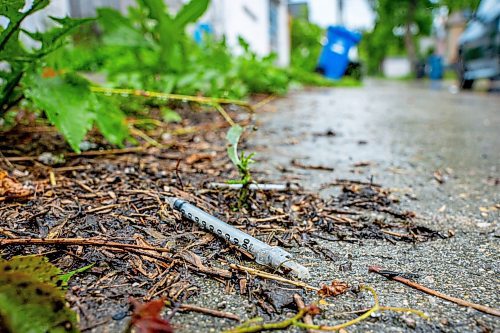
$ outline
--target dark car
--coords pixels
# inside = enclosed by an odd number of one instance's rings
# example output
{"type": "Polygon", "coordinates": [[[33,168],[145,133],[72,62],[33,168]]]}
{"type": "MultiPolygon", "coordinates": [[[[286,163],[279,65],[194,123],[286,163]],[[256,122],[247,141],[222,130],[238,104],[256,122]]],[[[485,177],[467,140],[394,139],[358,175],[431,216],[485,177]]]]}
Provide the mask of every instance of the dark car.
{"type": "Polygon", "coordinates": [[[473,84],[474,80],[483,78],[496,79],[500,78],[500,0],[482,0],[477,11],[465,29],[459,40],[458,74],[460,81],[460,87],[463,89],[471,89],[473,84]]]}

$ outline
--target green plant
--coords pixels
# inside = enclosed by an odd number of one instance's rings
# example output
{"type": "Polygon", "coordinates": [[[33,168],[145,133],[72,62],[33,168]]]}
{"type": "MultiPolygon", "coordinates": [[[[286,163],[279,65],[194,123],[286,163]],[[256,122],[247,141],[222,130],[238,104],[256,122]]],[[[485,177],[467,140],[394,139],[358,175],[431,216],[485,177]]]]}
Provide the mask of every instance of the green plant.
{"type": "MultiPolygon", "coordinates": [[[[132,85],[136,88],[158,90],[165,92],[176,91],[192,79],[186,75],[194,72],[188,69],[192,63],[193,49],[197,48],[192,40],[186,36],[185,31],[187,25],[197,20],[205,11],[208,5],[209,0],[193,0],[184,5],[175,16],[170,14],[163,0],[137,0],[137,7],[130,7],[127,18],[117,11],[109,8],[99,8],[98,13],[98,21],[104,32],[102,40],[105,47],[111,50],[119,49],[121,56],[117,58],[106,61],[104,67],[109,79],[119,85],[132,85]]],[[[192,82],[200,82],[199,77],[193,77],[192,82]]]]}
{"type": "Polygon", "coordinates": [[[276,58],[276,54],[272,53],[270,55],[263,57],[259,57],[256,53],[252,52],[248,43],[243,38],[239,37],[239,43],[245,52],[240,57],[236,58],[236,65],[239,76],[251,92],[258,93],[285,94],[287,90],[290,82],[290,77],[286,69],[275,66],[276,58]],[[261,74],[265,72],[265,76],[261,74]]]}
{"type": "Polygon", "coordinates": [[[325,35],[325,31],[320,27],[303,19],[294,18],[292,21],[291,30],[291,64],[292,68],[296,68],[308,72],[312,72],[315,70],[322,48],[321,40],[325,35]]]}
{"type": "Polygon", "coordinates": [[[25,4],[25,0],[9,0],[8,5],[0,7],[0,14],[8,18],[9,22],[5,29],[0,31],[0,61],[6,64],[6,69],[0,70],[0,116],[13,107],[26,97],[34,110],[42,110],[50,122],[58,128],[74,151],[80,152],[79,144],[95,122],[107,140],[114,144],[120,145],[128,135],[128,131],[123,114],[117,106],[109,100],[95,94],[90,91],[88,82],[77,74],[63,70],[46,67],[46,57],[64,45],[65,38],[75,28],[90,21],[90,19],[51,18],[58,26],[46,32],[29,32],[20,28],[21,22],[30,15],[44,8],[49,4],[49,0],[35,0],[29,9],[23,12],[21,10],[25,4]],[[19,36],[21,31],[37,42],[42,46],[28,51],[21,43],[19,36]]]}
{"type": "Polygon", "coordinates": [[[47,258],[36,256],[18,256],[8,260],[0,259],[0,331],[16,333],[27,332],[40,333],[49,332],[53,333],[64,332],[78,332],[76,315],[66,304],[64,290],[69,279],[75,274],[91,268],[92,264],[63,275],[60,269],[48,262],[47,258]]]}
{"type": "Polygon", "coordinates": [[[251,159],[256,153],[251,153],[247,155],[243,152],[239,155],[238,152],[238,144],[242,135],[244,131],[242,127],[238,125],[233,125],[229,130],[226,135],[226,139],[230,145],[227,148],[227,153],[232,163],[236,166],[238,170],[240,175],[240,179],[236,180],[231,180],[227,183],[236,184],[241,184],[242,186],[239,197],[238,204],[239,207],[246,203],[249,194],[248,187],[252,180],[250,169],[250,165],[255,162],[251,159]]]}
{"type": "Polygon", "coordinates": [[[31,71],[45,56],[62,46],[63,40],[74,28],[89,21],[88,19],[78,20],[66,18],[57,18],[51,17],[52,21],[60,26],[45,33],[26,31],[20,27],[23,20],[30,15],[44,8],[49,4],[49,0],[42,0],[34,1],[31,7],[22,13],[21,9],[25,6],[25,0],[9,0],[7,4],[0,6],[0,16],[4,16],[8,18],[9,22],[5,28],[0,27],[0,62],[4,63],[0,72],[0,115],[4,113],[10,107],[17,103],[22,96],[22,92],[16,91],[19,83],[27,72],[31,71]],[[27,50],[19,41],[19,36],[22,31],[35,41],[39,42],[41,45],[38,49],[27,50]]]}
{"type": "MultiPolygon", "coordinates": [[[[161,0],[150,1],[138,0],[135,8],[131,7],[127,16],[108,8],[99,9],[99,22],[104,32],[100,49],[109,51],[113,55],[118,48],[120,56],[111,56],[102,63],[102,69],[107,75],[109,81],[115,86],[189,95],[201,94],[207,96],[239,99],[250,93],[272,93],[281,94],[287,91],[290,80],[287,70],[275,66],[276,55],[260,57],[251,51],[247,43],[240,38],[240,44],[245,51],[241,56],[234,56],[227,45],[225,39],[217,40],[211,35],[206,35],[202,44],[198,45],[185,33],[186,25],[197,20],[208,6],[208,0],[194,0],[187,3],[175,16],[169,13],[168,9],[161,0]]],[[[96,59],[95,64],[100,62],[96,59]]]]}

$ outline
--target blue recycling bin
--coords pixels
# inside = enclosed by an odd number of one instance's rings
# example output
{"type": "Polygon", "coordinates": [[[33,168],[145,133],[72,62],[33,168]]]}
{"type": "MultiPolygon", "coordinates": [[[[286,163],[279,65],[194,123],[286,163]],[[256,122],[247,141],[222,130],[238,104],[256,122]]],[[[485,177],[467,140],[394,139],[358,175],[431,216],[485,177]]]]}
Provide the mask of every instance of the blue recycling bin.
{"type": "Polygon", "coordinates": [[[441,80],[443,77],[443,64],[442,57],[437,55],[432,55],[428,57],[429,71],[429,78],[432,80],[441,80]]]}
{"type": "Polygon", "coordinates": [[[361,34],[356,32],[351,31],[342,26],[329,26],[327,29],[327,41],[322,50],[318,63],[317,70],[323,74],[328,78],[333,79],[340,79],[344,74],[349,63],[348,54],[351,47],[357,45],[361,39],[361,34]]]}
{"type": "Polygon", "coordinates": [[[203,43],[204,35],[209,35],[213,34],[213,32],[212,25],[208,23],[200,23],[198,24],[197,24],[193,33],[193,38],[196,43],[200,45],[203,43]]]}

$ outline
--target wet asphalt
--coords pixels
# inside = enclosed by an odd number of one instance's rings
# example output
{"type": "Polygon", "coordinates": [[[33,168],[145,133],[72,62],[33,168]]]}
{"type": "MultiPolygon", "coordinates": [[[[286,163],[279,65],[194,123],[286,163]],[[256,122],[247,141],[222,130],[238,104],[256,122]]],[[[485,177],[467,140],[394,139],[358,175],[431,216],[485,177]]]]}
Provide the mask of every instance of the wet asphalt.
{"type": "MultiPolygon", "coordinates": [[[[336,254],[338,259],[325,261],[308,249],[293,250],[298,260],[309,267],[312,277],[306,281],[315,286],[338,278],[352,285],[365,284],[372,286],[379,293],[381,305],[413,308],[424,311],[431,319],[425,320],[414,315],[386,312],[375,315],[359,324],[348,328],[347,332],[500,332],[500,322],[498,318],[427,295],[398,283],[367,272],[368,265],[379,265],[390,270],[419,274],[418,282],[446,294],[500,309],[499,201],[500,137],[500,95],[475,92],[453,94],[445,83],[439,90],[427,84],[377,80],[367,82],[359,88],[300,89],[271,103],[256,115],[259,129],[248,140],[248,151],[257,151],[257,167],[260,179],[280,181],[293,179],[309,190],[318,192],[325,197],[335,195],[338,188],[321,186],[339,179],[372,181],[392,190],[401,200],[401,207],[417,212],[415,222],[453,236],[449,238],[414,244],[401,242],[391,243],[380,240],[368,240],[358,243],[320,241],[321,245],[336,254]],[[304,165],[318,165],[334,168],[334,171],[308,170],[290,165],[293,158],[304,165]],[[350,262],[350,269],[345,269],[345,262],[350,262]]],[[[219,308],[249,318],[255,315],[255,306],[237,294],[224,294],[214,281],[199,279],[202,293],[193,301],[207,307],[219,308]]],[[[371,297],[367,294],[348,293],[333,299],[314,323],[335,325],[352,318],[341,313],[371,306],[371,297]]],[[[227,320],[190,314],[182,314],[173,318],[179,332],[216,332],[235,325],[227,320]]],[[[319,300],[315,293],[305,293],[306,303],[319,300]]]]}

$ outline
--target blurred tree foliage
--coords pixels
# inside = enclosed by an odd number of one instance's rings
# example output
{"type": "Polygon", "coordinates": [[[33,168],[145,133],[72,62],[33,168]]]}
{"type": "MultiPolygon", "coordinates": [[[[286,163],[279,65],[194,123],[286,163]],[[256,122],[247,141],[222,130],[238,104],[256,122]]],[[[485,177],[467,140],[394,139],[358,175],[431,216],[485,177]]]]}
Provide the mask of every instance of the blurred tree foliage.
{"type": "Polygon", "coordinates": [[[377,15],[375,26],[372,32],[366,33],[363,37],[360,47],[360,51],[366,62],[367,69],[369,74],[379,74],[382,62],[386,56],[396,54],[402,54],[406,53],[411,63],[413,68],[417,62],[418,56],[417,42],[420,37],[429,35],[431,31],[432,21],[432,9],[436,7],[435,2],[430,0],[374,0],[372,4],[377,15]]]}
{"type": "Polygon", "coordinates": [[[386,56],[406,54],[414,69],[419,56],[418,45],[418,41],[420,37],[429,35],[432,27],[432,10],[441,6],[445,6],[449,8],[450,12],[467,9],[472,10],[476,10],[479,4],[480,0],[371,0],[370,3],[377,14],[374,30],[364,34],[360,47],[360,53],[366,65],[368,73],[374,75],[380,74],[382,62],[386,56]]]}

